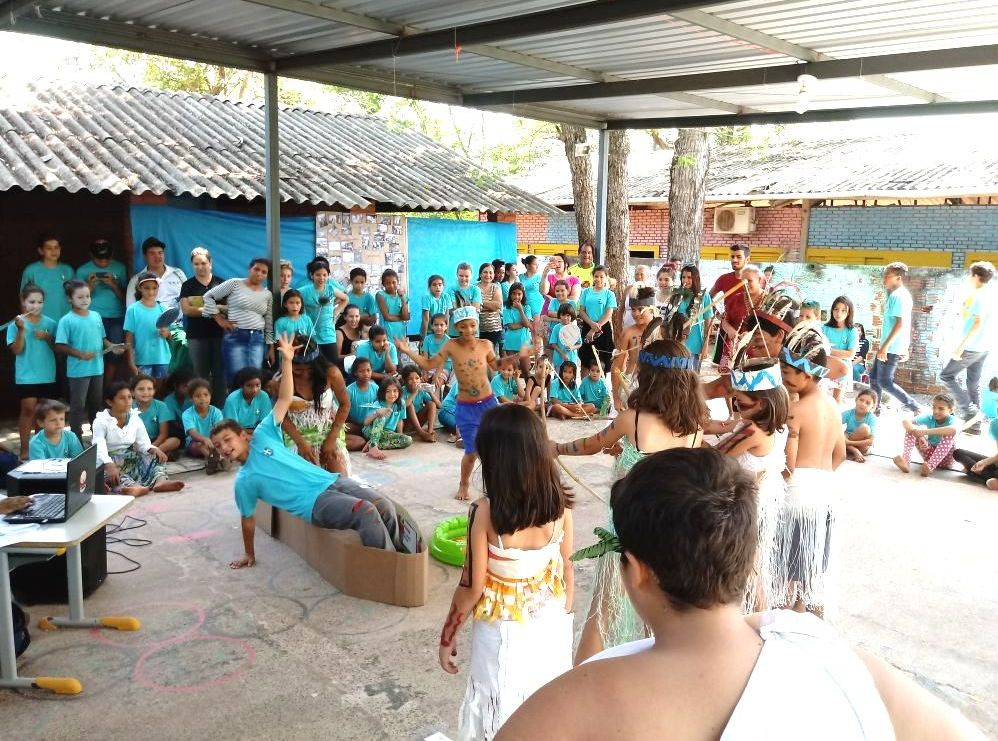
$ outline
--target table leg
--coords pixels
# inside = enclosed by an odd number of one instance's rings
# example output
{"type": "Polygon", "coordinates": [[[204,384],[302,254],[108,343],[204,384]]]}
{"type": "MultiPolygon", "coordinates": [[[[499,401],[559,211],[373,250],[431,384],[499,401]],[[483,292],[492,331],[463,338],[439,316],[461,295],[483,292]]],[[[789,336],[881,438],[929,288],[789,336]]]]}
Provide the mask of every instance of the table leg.
{"type": "Polygon", "coordinates": [[[78,680],[68,677],[19,677],[17,673],[15,641],[13,630],[12,603],[9,576],[9,560],[5,550],[0,549],[0,688],[31,688],[48,689],[59,694],[79,694],[82,690],[82,685],[78,680]]]}
{"type": "Polygon", "coordinates": [[[94,618],[86,618],[84,612],[82,577],[82,559],[79,544],[67,548],[66,554],[69,606],[70,617],[47,617],[40,620],[39,627],[46,631],[58,628],[110,628],[133,631],[140,628],[140,621],[134,617],[116,616],[109,616],[94,618]]]}

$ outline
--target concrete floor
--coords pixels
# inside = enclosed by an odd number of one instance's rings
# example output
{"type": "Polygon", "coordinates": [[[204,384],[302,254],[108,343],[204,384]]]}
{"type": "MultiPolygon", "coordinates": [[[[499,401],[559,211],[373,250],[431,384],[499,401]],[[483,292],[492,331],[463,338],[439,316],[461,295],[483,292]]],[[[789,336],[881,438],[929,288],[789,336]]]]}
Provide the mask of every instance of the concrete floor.
{"type": "MultiPolygon", "coordinates": [[[[237,572],[226,566],[241,551],[238,517],[232,499],[230,473],[208,478],[199,472],[185,475],[189,486],[180,494],[151,496],[136,502],[129,514],[148,524],[128,534],[152,540],[148,547],[110,546],[141,562],[141,571],[111,577],[86,603],[89,614],[134,614],[144,625],[137,633],[32,630],[33,643],[18,665],[22,675],[76,675],[86,687],[83,695],[62,698],[38,691],[0,691],[0,724],[5,738],[42,739],[123,738],[173,739],[246,738],[422,739],[437,731],[453,737],[466,677],[445,675],[437,666],[437,640],[459,571],[431,561],[429,604],[409,609],[361,601],[339,594],[281,544],[257,533],[258,566],[237,572]]],[[[842,578],[837,624],[848,639],[878,653],[963,712],[990,735],[998,735],[998,581],[994,545],[998,537],[998,496],[949,472],[930,479],[901,475],[885,457],[864,464],[846,463],[837,475],[842,487],[837,535],[842,578]]],[[[452,446],[417,444],[378,463],[357,457],[354,471],[406,505],[427,533],[440,521],[465,509],[453,499],[459,454],[452,446]]],[[[592,528],[604,521],[604,504],[576,486],[576,543],[590,543],[592,528]]],[[[570,469],[597,491],[606,492],[609,480],[608,457],[566,459],[570,469]]],[[[552,435],[560,440],[591,433],[593,426],[581,423],[552,423],[552,435]]],[[[577,617],[588,604],[592,566],[578,568],[577,617]]],[[[30,607],[33,620],[65,608],[30,607]]],[[[459,661],[466,665],[469,631],[459,641],[459,661]]],[[[108,555],[110,570],[128,567],[119,557],[108,555]]]]}

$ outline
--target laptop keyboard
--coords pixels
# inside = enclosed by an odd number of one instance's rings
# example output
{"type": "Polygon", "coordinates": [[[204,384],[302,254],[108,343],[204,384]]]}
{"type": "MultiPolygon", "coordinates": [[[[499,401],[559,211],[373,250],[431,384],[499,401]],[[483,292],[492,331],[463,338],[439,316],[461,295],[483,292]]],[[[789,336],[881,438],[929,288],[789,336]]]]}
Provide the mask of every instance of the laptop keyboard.
{"type": "Polygon", "coordinates": [[[58,494],[35,496],[30,508],[17,514],[41,518],[50,518],[62,516],[65,510],[65,496],[58,494]]]}

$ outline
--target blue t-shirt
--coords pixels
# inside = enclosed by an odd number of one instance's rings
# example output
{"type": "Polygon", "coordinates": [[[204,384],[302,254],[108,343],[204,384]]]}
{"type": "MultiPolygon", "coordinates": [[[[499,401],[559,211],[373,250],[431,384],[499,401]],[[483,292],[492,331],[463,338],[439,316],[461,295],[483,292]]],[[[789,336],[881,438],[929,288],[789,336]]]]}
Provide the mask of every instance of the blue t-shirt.
{"type": "Polygon", "coordinates": [[[690,331],[685,342],[686,347],[696,359],[703,349],[705,328],[709,327],[714,311],[710,308],[711,298],[708,292],[704,292],[700,305],[695,309],[691,307],[694,296],[681,300],[678,306],[679,311],[691,317],[697,312],[701,312],[695,324],[691,326],[690,331]]]}
{"type": "Polygon", "coordinates": [[[404,404],[412,404],[414,410],[417,414],[422,411],[426,404],[432,402],[432,395],[425,389],[419,389],[414,393],[410,393],[407,387],[403,387],[402,397],[404,404]]]}
{"type": "Polygon", "coordinates": [[[124,331],[132,333],[136,365],[169,365],[171,358],[169,343],[159,333],[156,322],[165,309],[158,303],[151,307],[147,306],[141,302],[136,302],[126,309],[124,323],[124,331]]]}
{"type": "MultiPolygon", "coordinates": [[[[951,415],[941,422],[936,420],[933,415],[930,413],[915,418],[913,421],[916,425],[932,429],[955,426],[955,417],[951,415]]],[[[927,439],[930,444],[934,446],[938,445],[942,441],[942,436],[936,435],[928,435],[927,439]]]]}
{"type": "Polygon", "coordinates": [[[182,421],[182,413],[193,406],[193,401],[188,397],[184,399],[182,407],[179,404],[175,393],[170,393],[163,400],[170,414],[169,420],[182,421]]]}
{"type": "Polygon", "coordinates": [[[861,425],[867,425],[871,432],[875,431],[876,423],[876,418],[872,412],[867,412],[863,418],[858,418],[855,409],[849,409],[842,412],[841,419],[845,426],[846,434],[852,435],[861,425]]]}
{"type": "Polygon", "coordinates": [[[551,382],[549,393],[549,400],[565,403],[576,403],[578,395],[575,390],[565,385],[560,377],[554,377],[551,382]]]}
{"type": "Polygon", "coordinates": [[[598,291],[594,288],[590,287],[583,290],[580,299],[580,304],[585,310],[590,319],[595,322],[600,319],[607,308],[616,309],[618,305],[616,297],[613,291],[607,288],[598,291]]]}
{"type": "Polygon", "coordinates": [[[236,420],[245,429],[254,429],[272,409],[272,403],[268,394],[262,390],[256,394],[250,402],[246,401],[241,388],[239,388],[229,394],[224,404],[223,417],[236,420]]]}
{"type": "Polygon", "coordinates": [[[831,349],[836,350],[845,350],[845,351],[858,349],[859,341],[859,331],[857,326],[850,329],[845,327],[832,327],[826,324],[822,324],[822,330],[829,343],[831,349]]]}
{"type": "Polygon", "coordinates": [[[975,290],[964,299],[961,315],[963,320],[961,340],[971,330],[975,317],[980,317],[980,326],[964,347],[964,352],[978,352],[990,350],[988,332],[988,322],[990,313],[982,290],[975,290]]]}
{"type": "Polygon", "coordinates": [[[990,423],[989,428],[989,432],[993,440],[998,441],[998,419],[993,419],[990,423]]]}
{"type": "MultiPolygon", "coordinates": [[[[560,319],[557,318],[557,312],[562,303],[556,298],[550,298],[546,315],[546,320],[550,329],[548,341],[549,346],[557,341],[557,336],[561,326],[560,319]],[[553,311],[556,317],[549,316],[553,311]]],[[[573,306],[578,314],[579,305],[578,301],[571,299],[566,299],[565,304],[573,306]]]]}
{"type": "Polygon", "coordinates": [[[22,275],[19,288],[23,289],[29,283],[37,286],[43,290],[45,299],[42,314],[58,321],[70,311],[71,305],[63,286],[65,282],[74,278],[74,270],[69,264],[59,263],[54,267],[46,267],[42,261],[36,261],[27,266],[22,275]]]}
{"type": "Polygon", "coordinates": [[[501,373],[496,373],[490,384],[493,394],[497,397],[504,397],[510,400],[514,400],[519,393],[519,387],[518,382],[515,376],[511,376],[507,381],[501,373]]]}
{"type": "Polygon", "coordinates": [[[247,458],[237,474],[234,485],[237,508],[243,517],[253,517],[259,499],[310,522],[316,499],[338,479],[338,474],[329,472],[305,460],[292,449],[285,447],[280,428],[271,412],[262,420],[253,433],[247,458]],[[289,481],[294,482],[294,486],[288,486],[289,481]]]}
{"type": "Polygon", "coordinates": [[[374,372],[384,373],[386,365],[386,356],[391,359],[392,363],[397,367],[398,363],[398,357],[396,347],[392,344],[388,344],[385,351],[379,353],[374,350],[370,342],[357,343],[354,347],[354,352],[357,358],[363,357],[369,359],[374,372]]]}
{"type": "MultiPolygon", "coordinates": [[[[449,311],[453,308],[453,296],[450,292],[444,291],[440,297],[435,297],[431,294],[426,294],[421,297],[421,310],[428,312],[428,319],[432,319],[433,315],[440,314],[447,316],[449,311]]],[[[428,325],[428,336],[432,333],[428,325]]]]}
{"type": "Polygon", "coordinates": [[[40,459],[73,458],[83,452],[82,444],[76,434],[70,430],[63,430],[59,441],[55,444],[50,443],[46,437],[44,430],[39,430],[31,439],[29,443],[29,458],[33,460],[40,459]]]}
{"type": "Polygon", "coordinates": [[[560,336],[561,328],[568,325],[557,324],[553,330],[549,344],[553,347],[558,347],[564,354],[564,356],[558,353],[553,353],[552,361],[555,366],[556,372],[560,372],[561,364],[567,360],[573,361],[578,369],[580,362],[578,348],[570,350],[560,342],[560,336]]]}
{"type": "Polygon", "coordinates": [[[900,286],[890,293],[884,305],[882,324],[881,337],[886,339],[897,323],[899,319],[903,319],[906,326],[900,330],[898,334],[886,349],[886,353],[901,355],[906,354],[909,349],[911,333],[911,315],[913,307],[913,300],[909,291],[904,286],[900,286]]]}
{"type": "MultiPolygon", "coordinates": [[[[422,350],[424,355],[428,357],[432,357],[438,353],[443,346],[450,338],[448,335],[445,335],[438,340],[434,334],[429,333],[423,341],[422,350]]],[[[449,357],[445,362],[443,367],[448,371],[452,370],[453,365],[452,361],[449,357]]]]}
{"type": "MultiPolygon", "coordinates": [[[[216,406],[210,405],[207,414],[203,417],[199,414],[194,406],[191,406],[182,413],[182,425],[185,432],[193,429],[199,434],[205,437],[210,437],[212,428],[223,419],[222,413],[216,406]]],[[[192,438],[187,435],[185,444],[190,445],[192,438]]]]}
{"type": "MultiPolygon", "coordinates": [[[[139,416],[146,429],[148,435],[151,441],[158,437],[160,430],[160,425],[165,422],[174,421],[175,417],[166,403],[158,399],[153,399],[145,411],[139,410],[139,416]]],[[[133,408],[139,408],[137,403],[133,402],[133,408]]]]}
{"type": "MultiPolygon", "coordinates": [[[[406,410],[403,404],[396,403],[392,407],[388,407],[384,402],[379,402],[380,409],[390,409],[390,413],[385,419],[384,429],[390,431],[396,431],[400,422],[405,418],[406,410]]],[[[377,410],[373,409],[368,409],[365,418],[377,410]]]]}
{"type": "Polygon", "coordinates": [[[309,316],[305,314],[301,314],[296,320],[286,315],[277,319],[274,324],[274,333],[275,337],[288,336],[293,338],[296,333],[307,337],[312,334],[313,324],[309,316]]]}
{"type": "Polygon", "coordinates": [[[530,307],[534,316],[538,316],[542,310],[544,302],[544,297],[540,290],[541,273],[537,273],[532,276],[523,275],[519,277],[519,281],[524,287],[526,301],[530,307]]]}
{"type": "Polygon", "coordinates": [[[315,326],[314,338],[317,344],[331,344],[335,342],[335,331],[333,319],[335,308],[335,290],[343,290],[334,280],[328,280],[321,294],[310,281],[297,289],[302,297],[304,312],[311,320],[315,326]],[[318,302],[321,297],[327,297],[329,302],[323,305],[318,302]]]}
{"type": "MultiPolygon", "coordinates": [[[[385,319],[384,315],[380,315],[382,324],[387,331],[390,342],[397,338],[406,338],[407,334],[406,328],[408,323],[402,320],[396,321],[389,321],[385,319]]],[[[389,314],[397,316],[401,314],[403,302],[402,296],[397,294],[393,295],[389,294],[385,291],[379,291],[376,296],[384,301],[389,314]]]]}
{"type": "Polygon", "coordinates": [[[599,409],[609,397],[610,393],[604,378],[600,378],[594,381],[587,375],[583,378],[579,387],[579,398],[585,403],[589,403],[594,404],[599,409]]]}
{"type": "MultiPolygon", "coordinates": [[[[56,381],[56,366],[54,352],[49,342],[35,337],[35,331],[47,331],[55,339],[57,324],[55,320],[42,314],[38,324],[32,324],[28,319],[24,319],[24,345],[21,353],[15,356],[15,384],[48,384],[56,381]]],[[[7,339],[8,347],[16,338],[18,329],[12,321],[7,327],[7,339]]]]}
{"type": "Polygon", "coordinates": [[[71,355],[67,357],[67,377],[74,378],[102,375],[104,371],[103,346],[105,331],[100,315],[93,311],[89,311],[86,315],[79,315],[74,312],[69,312],[59,320],[56,332],[55,344],[65,344],[78,351],[95,353],[95,357],[88,360],[82,360],[71,355]]]}
{"type": "Polygon", "coordinates": [[[351,290],[347,293],[348,301],[348,305],[355,305],[359,310],[361,315],[378,316],[378,310],[376,300],[374,295],[366,291],[358,295],[351,290]]]}
{"type": "MultiPolygon", "coordinates": [[[[451,289],[451,294],[454,307],[476,304],[481,306],[482,298],[481,289],[476,285],[472,284],[465,288],[461,288],[456,286],[451,289]]],[[[453,337],[457,337],[458,333],[454,325],[452,316],[449,323],[449,334],[453,337]]]]}
{"type": "MultiPolygon", "coordinates": [[[[124,301],[102,280],[98,278],[91,290],[91,302],[90,309],[99,313],[102,318],[122,318],[125,312],[124,301]]],[[[98,266],[91,260],[80,266],[76,271],[76,278],[85,282],[93,275],[106,273],[111,275],[123,294],[128,281],[127,271],[125,265],[121,261],[111,260],[108,266],[103,268],[98,266]]]]}
{"type": "MultiPolygon", "coordinates": [[[[504,350],[511,352],[518,352],[522,347],[531,345],[531,332],[529,327],[522,327],[510,330],[509,325],[523,322],[523,317],[518,309],[504,306],[502,313],[503,322],[505,330],[503,345],[504,350]]],[[[523,304],[523,313],[528,320],[534,319],[529,304],[523,304]]]]}
{"type": "Polygon", "coordinates": [[[372,411],[381,406],[377,398],[378,386],[370,381],[366,390],[362,389],[355,382],[346,387],[350,402],[350,407],[348,415],[348,419],[358,424],[363,424],[366,417],[370,415],[372,411]]]}
{"type": "Polygon", "coordinates": [[[457,398],[459,391],[457,379],[455,378],[450,387],[447,394],[441,403],[441,412],[446,412],[452,415],[455,414],[457,405],[457,398]]]}

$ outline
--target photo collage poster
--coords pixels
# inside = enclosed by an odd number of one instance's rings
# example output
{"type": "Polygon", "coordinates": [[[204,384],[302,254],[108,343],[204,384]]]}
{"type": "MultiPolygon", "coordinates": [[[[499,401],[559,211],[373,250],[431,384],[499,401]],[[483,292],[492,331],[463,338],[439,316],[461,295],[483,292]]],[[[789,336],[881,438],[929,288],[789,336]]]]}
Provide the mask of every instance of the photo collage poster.
{"type": "Polygon", "coordinates": [[[326,257],[330,263],[331,277],[349,290],[349,275],[351,268],[360,267],[366,271],[368,278],[368,292],[375,293],[381,288],[380,277],[385,269],[392,268],[399,276],[400,289],[408,295],[408,258],[406,235],[406,218],[399,214],[384,214],[337,212],[326,212],[316,213],[316,256],[326,257]]]}

